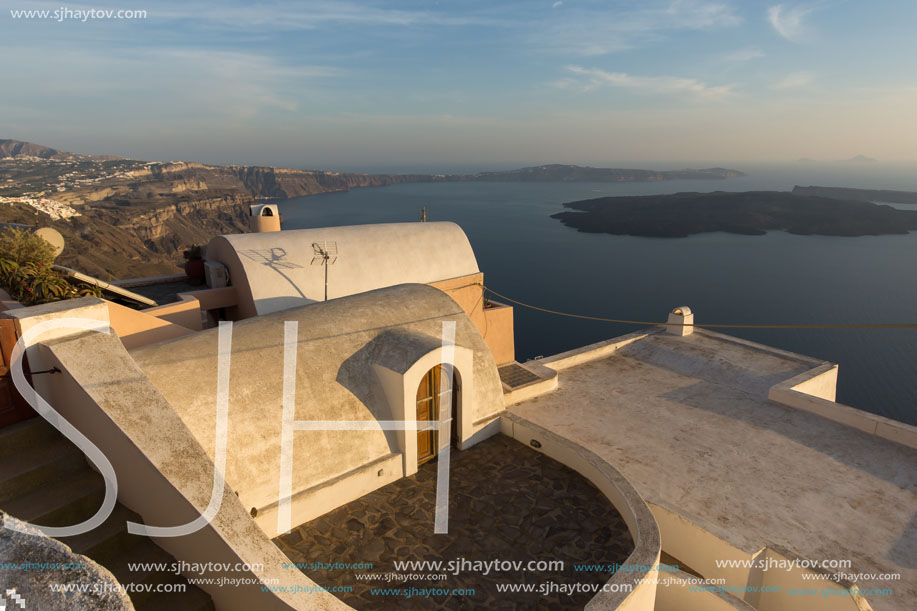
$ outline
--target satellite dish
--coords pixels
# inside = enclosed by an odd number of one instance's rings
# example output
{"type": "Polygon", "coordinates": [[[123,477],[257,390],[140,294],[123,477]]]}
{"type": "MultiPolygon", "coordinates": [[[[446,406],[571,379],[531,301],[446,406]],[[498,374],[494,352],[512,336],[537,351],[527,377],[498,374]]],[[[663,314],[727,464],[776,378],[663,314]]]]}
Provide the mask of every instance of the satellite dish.
{"type": "Polygon", "coordinates": [[[62,235],[55,229],[48,227],[36,229],[34,234],[42,238],[50,244],[51,244],[54,249],[54,256],[55,258],[60,255],[65,245],[65,241],[62,235]]]}

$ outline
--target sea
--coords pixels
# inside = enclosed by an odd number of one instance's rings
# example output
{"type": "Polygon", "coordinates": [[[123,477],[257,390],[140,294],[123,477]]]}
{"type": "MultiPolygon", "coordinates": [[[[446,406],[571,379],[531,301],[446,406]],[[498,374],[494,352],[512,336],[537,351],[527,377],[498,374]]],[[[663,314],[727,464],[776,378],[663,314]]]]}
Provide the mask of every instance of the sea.
{"type": "MultiPolygon", "coordinates": [[[[748,175],[726,180],[686,180],[643,183],[520,183],[472,182],[403,184],[290,199],[280,204],[285,229],[372,223],[417,221],[424,206],[429,221],[453,221],[465,229],[488,287],[512,299],[563,312],[618,319],[662,321],[675,306],[690,305],[697,323],[732,324],[838,324],[917,323],[917,234],[855,237],[800,236],[779,232],[748,236],[716,232],[681,238],[651,238],[582,233],[551,218],[567,202],[614,195],[647,195],[683,192],[790,190],[795,184],[917,191],[917,165],[798,163],[779,165],[733,165],[748,175]]],[[[917,426],[917,328],[913,329],[728,329],[726,333],[839,364],[838,402],[917,426]]],[[[514,311],[517,361],[550,355],[631,332],[641,327],[563,317],[516,306],[514,311]]],[[[917,210],[917,205],[894,204],[900,208],[917,210]]]]}

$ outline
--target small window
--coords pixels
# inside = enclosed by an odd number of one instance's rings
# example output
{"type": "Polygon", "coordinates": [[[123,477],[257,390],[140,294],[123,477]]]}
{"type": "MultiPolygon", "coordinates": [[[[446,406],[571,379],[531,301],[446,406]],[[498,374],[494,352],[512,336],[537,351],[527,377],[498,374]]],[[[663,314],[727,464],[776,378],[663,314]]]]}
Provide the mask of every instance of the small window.
{"type": "Polygon", "coordinates": [[[261,216],[264,216],[269,217],[273,216],[273,212],[271,208],[267,206],[263,208],[261,212],[261,216]]]}

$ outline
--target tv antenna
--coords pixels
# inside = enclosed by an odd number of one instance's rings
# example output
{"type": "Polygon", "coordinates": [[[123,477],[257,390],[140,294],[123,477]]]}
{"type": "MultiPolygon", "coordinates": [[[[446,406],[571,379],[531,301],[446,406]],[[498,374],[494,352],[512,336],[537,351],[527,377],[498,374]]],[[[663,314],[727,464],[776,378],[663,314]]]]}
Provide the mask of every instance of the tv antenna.
{"type": "Polygon", "coordinates": [[[337,242],[333,241],[324,241],[320,242],[314,242],[312,245],[314,251],[314,255],[311,264],[314,265],[318,264],[324,266],[324,300],[328,301],[328,270],[329,266],[334,264],[337,258],[338,252],[337,242]]]}

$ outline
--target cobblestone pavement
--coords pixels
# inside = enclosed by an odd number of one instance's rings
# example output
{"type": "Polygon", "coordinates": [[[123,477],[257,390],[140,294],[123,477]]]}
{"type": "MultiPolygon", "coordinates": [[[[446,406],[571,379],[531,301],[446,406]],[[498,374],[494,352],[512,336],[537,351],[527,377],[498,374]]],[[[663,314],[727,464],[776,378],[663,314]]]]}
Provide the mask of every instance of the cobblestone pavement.
{"type": "Polygon", "coordinates": [[[274,540],[293,562],[305,564],[303,571],[322,587],[352,586],[353,591],[335,594],[356,609],[582,609],[592,593],[497,593],[497,584],[534,584],[536,590],[546,584],[604,584],[611,572],[576,572],[573,563],[600,564],[624,563],[634,546],[621,516],[592,484],[569,468],[501,434],[464,451],[450,452],[449,534],[433,535],[433,521],[437,462],[428,462],[413,477],[403,478],[301,526],[274,540]],[[564,560],[564,570],[536,571],[493,571],[486,575],[467,570],[454,575],[445,570],[419,569],[396,571],[394,561],[452,561],[463,558],[469,561],[515,561],[564,560]],[[474,595],[436,593],[428,597],[415,593],[423,588],[474,589],[474,595]],[[375,589],[414,588],[414,596],[370,591],[375,589]],[[349,563],[346,568],[313,568],[312,563],[349,563]],[[371,567],[356,570],[355,563],[371,563],[371,567]],[[429,576],[448,572],[444,580],[429,576]],[[409,578],[410,574],[424,574],[424,579],[409,578]],[[356,574],[377,579],[357,580],[356,574]]]}

